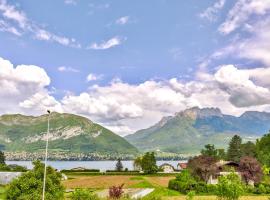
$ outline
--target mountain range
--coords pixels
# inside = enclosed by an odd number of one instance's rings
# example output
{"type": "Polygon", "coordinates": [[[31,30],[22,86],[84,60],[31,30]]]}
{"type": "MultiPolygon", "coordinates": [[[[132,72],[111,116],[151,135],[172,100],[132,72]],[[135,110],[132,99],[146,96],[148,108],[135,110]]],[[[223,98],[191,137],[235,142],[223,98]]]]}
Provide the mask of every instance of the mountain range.
{"type": "MultiPolygon", "coordinates": [[[[61,152],[84,153],[119,154],[127,154],[134,155],[139,151],[135,147],[130,144],[123,138],[117,135],[111,131],[97,124],[86,118],[71,114],[62,114],[54,112],[50,114],[50,125],[49,146],[50,152],[61,152]]],[[[40,152],[44,152],[47,129],[47,123],[48,115],[44,115],[36,117],[32,116],[26,116],[17,114],[15,115],[4,115],[0,116],[0,145],[1,149],[10,152],[28,152],[33,153],[40,152]]]]}
{"type": "Polygon", "coordinates": [[[254,141],[259,137],[269,132],[270,126],[270,113],[264,112],[249,111],[244,113],[238,117],[224,114],[217,108],[204,108],[202,109],[195,107],[175,114],[174,116],[165,117],[156,124],[146,129],[140,130],[135,133],[125,137],[129,142],[142,151],[157,151],[178,153],[182,153],[186,154],[191,153],[197,153],[202,149],[205,144],[215,144],[216,147],[221,148],[226,148],[232,136],[236,134],[241,136],[244,141],[254,141]]]}

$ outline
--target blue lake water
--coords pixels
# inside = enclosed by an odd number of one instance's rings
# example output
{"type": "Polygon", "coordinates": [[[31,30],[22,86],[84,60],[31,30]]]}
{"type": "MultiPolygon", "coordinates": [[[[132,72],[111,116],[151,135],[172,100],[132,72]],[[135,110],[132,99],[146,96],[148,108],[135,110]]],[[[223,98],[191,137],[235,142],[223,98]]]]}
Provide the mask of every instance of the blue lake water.
{"type": "MultiPolygon", "coordinates": [[[[82,167],[90,169],[99,169],[102,171],[110,170],[114,170],[115,169],[116,161],[48,161],[48,165],[49,165],[56,169],[60,170],[67,169],[71,169],[77,167],[82,167]]],[[[33,167],[32,162],[30,161],[6,161],[7,164],[15,164],[27,167],[28,169],[32,169],[33,167]]],[[[157,161],[157,165],[159,166],[163,164],[163,163],[167,163],[170,164],[176,168],[178,163],[182,163],[186,161],[181,160],[183,161],[157,161]]],[[[133,170],[133,161],[122,161],[124,168],[128,168],[129,170],[133,170]]]]}

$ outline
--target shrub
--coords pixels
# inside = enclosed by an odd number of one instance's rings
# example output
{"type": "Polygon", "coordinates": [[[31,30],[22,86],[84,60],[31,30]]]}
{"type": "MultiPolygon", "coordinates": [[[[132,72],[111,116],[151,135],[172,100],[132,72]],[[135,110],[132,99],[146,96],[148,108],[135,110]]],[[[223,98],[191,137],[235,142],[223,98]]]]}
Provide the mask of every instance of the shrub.
{"type": "Polygon", "coordinates": [[[119,186],[113,186],[110,188],[109,189],[109,198],[114,199],[119,199],[121,198],[123,193],[124,193],[123,188],[124,184],[123,184],[119,186]]]}
{"type": "Polygon", "coordinates": [[[182,193],[186,194],[191,191],[195,189],[196,183],[195,179],[193,178],[188,170],[184,170],[175,178],[177,179],[171,180],[169,182],[169,186],[167,186],[171,189],[176,190],[182,193]]]}
{"type": "Polygon", "coordinates": [[[89,190],[85,189],[77,189],[72,193],[71,198],[71,200],[99,200],[99,197],[95,194],[89,190]]]}
{"type": "MultiPolygon", "coordinates": [[[[14,179],[9,186],[6,193],[7,199],[8,200],[20,199],[21,200],[40,200],[42,195],[43,184],[44,168],[44,164],[39,161],[33,162],[34,166],[33,170],[29,171],[25,173],[17,179],[14,179]]],[[[57,172],[51,167],[47,167],[46,188],[46,193],[45,199],[48,200],[56,200],[54,199],[60,200],[64,199],[64,188],[60,181],[62,177],[61,173],[57,172]]]]}
{"type": "Polygon", "coordinates": [[[195,196],[195,192],[193,191],[189,191],[191,192],[188,192],[186,199],[187,200],[193,200],[195,196]]]}
{"type": "Polygon", "coordinates": [[[224,176],[219,177],[219,182],[217,185],[217,195],[220,199],[229,200],[238,200],[241,195],[242,195],[244,191],[244,187],[238,175],[234,173],[231,173],[230,175],[224,176]]]}

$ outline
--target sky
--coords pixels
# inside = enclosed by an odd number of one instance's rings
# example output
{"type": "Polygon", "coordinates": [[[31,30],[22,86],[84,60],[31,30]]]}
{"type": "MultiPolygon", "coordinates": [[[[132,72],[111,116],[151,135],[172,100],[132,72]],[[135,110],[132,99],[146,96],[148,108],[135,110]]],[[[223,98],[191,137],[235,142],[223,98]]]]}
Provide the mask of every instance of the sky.
{"type": "Polygon", "coordinates": [[[110,129],[121,136],[133,133],[140,129],[147,128],[157,122],[162,118],[191,107],[219,107],[223,113],[238,116],[249,110],[270,112],[270,0],[191,0],[187,1],[171,0],[139,0],[135,1],[117,0],[48,0],[44,1],[30,0],[0,0],[0,114],[8,114],[19,113],[29,115],[38,115],[45,114],[47,109],[57,112],[64,112],[82,115],[110,129]]]}

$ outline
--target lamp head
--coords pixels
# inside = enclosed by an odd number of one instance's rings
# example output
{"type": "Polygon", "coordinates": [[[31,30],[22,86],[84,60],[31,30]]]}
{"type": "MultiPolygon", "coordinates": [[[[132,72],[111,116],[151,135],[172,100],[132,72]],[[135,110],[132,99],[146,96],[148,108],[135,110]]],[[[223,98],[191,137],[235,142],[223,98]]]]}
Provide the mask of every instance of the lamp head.
{"type": "Polygon", "coordinates": [[[49,110],[47,110],[47,113],[50,114],[52,112],[49,110]]]}

